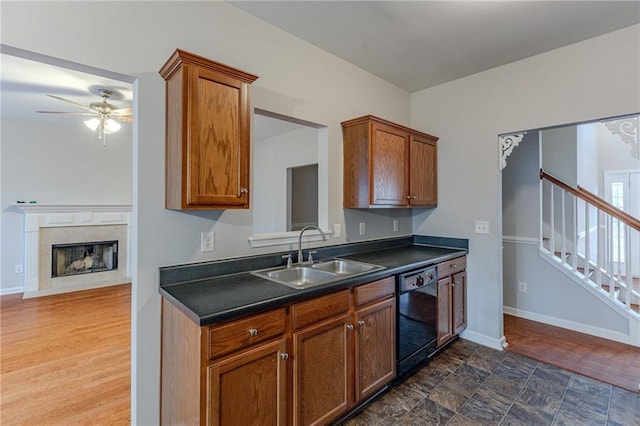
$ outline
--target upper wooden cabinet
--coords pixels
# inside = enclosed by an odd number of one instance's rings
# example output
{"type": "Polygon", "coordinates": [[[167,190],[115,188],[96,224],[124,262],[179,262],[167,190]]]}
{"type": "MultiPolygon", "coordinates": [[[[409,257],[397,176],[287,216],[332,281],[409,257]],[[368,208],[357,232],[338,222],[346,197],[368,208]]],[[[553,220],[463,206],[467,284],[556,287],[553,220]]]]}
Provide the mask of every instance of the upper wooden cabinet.
{"type": "Polygon", "coordinates": [[[256,80],[256,76],[178,49],[163,66],[160,73],[166,82],[166,196],[165,205],[167,209],[184,210],[239,208],[249,208],[250,158],[250,84],[256,80]]]}
{"type": "Polygon", "coordinates": [[[344,177],[343,206],[347,208],[392,207],[421,207],[437,205],[437,137],[424,133],[369,115],[343,122],[344,162],[344,177]]]}

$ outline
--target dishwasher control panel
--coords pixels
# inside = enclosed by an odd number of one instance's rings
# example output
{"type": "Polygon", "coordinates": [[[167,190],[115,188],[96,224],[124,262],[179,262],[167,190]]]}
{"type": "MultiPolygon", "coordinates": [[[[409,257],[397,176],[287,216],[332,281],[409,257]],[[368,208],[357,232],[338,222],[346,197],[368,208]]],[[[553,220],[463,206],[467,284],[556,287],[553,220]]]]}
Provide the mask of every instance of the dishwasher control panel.
{"type": "Polygon", "coordinates": [[[437,273],[436,266],[424,269],[418,270],[399,275],[399,291],[400,293],[417,289],[426,285],[434,283],[437,279],[437,273]]]}

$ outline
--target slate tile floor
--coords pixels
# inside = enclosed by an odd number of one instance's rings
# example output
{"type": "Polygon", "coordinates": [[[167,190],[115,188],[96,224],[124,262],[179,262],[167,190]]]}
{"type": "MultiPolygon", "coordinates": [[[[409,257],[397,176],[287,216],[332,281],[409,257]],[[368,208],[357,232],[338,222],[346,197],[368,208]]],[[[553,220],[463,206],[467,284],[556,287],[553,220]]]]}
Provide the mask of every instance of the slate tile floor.
{"type": "Polygon", "coordinates": [[[344,426],[439,425],[461,426],[474,425],[560,425],[575,426],[582,425],[633,426],[640,425],[640,395],[512,353],[494,350],[463,339],[458,339],[427,365],[380,397],[367,407],[357,416],[346,422],[344,426]]]}

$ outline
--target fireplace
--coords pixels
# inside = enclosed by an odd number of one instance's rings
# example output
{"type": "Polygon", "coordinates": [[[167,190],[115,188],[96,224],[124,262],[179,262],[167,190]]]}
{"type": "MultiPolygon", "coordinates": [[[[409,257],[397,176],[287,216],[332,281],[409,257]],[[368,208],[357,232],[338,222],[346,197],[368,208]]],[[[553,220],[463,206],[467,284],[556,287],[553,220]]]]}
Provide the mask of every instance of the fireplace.
{"type": "Polygon", "coordinates": [[[56,244],[52,245],[52,268],[51,277],[53,278],[80,274],[97,273],[117,269],[118,265],[118,240],[110,241],[92,242],[69,244],[56,244]]]}
{"type": "Polygon", "coordinates": [[[129,252],[131,206],[123,204],[47,204],[36,203],[16,205],[25,215],[24,297],[26,298],[126,283],[131,281],[130,274],[130,256],[129,252]]]}

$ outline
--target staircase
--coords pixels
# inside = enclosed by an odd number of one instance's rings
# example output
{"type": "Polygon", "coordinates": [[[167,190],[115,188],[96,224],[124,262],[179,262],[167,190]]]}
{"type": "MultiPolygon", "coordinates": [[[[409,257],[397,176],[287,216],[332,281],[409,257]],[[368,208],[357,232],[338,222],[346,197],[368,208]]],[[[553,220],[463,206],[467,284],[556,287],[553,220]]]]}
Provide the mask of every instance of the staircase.
{"type": "Polygon", "coordinates": [[[616,208],[599,197],[579,186],[575,188],[541,170],[540,175],[543,187],[540,255],[576,282],[622,314],[629,321],[630,343],[640,347],[640,219],[616,208]]]}

